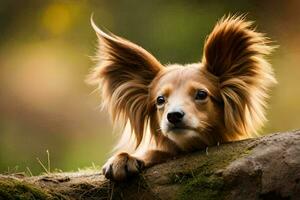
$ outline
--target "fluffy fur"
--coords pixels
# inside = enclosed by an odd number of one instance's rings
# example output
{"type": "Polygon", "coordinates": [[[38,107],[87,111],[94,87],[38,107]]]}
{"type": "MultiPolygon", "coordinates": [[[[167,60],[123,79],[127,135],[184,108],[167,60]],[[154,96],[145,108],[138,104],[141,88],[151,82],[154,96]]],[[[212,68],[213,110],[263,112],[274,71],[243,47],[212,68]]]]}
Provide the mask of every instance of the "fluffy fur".
{"type": "Polygon", "coordinates": [[[207,71],[219,78],[219,86],[222,99],[224,103],[224,118],[229,137],[233,139],[238,136],[243,137],[250,137],[258,132],[257,131],[265,121],[265,112],[267,93],[270,86],[276,82],[274,78],[272,69],[265,56],[270,54],[273,48],[268,45],[269,41],[263,34],[256,32],[251,26],[253,22],[244,21],[242,17],[227,17],[218,22],[206,42],[204,48],[204,55],[202,61],[207,71]]]}
{"type": "Polygon", "coordinates": [[[112,117],[112,121],[122,125],[123,135],[116,154],[103,166],[103,171],[107,178],[119,181],[123,181],[131,175],[137,173],[142,166],[149,166],[163,161],[171,156],[184,152],[188,152],[221,142],[225,142],[247,138],[254,136],[265,120],[265,109],[268,89],[276,82],[274,78],[272,69],[265,57],[271,53],[272,47],[268,45],[269,41],[264,35],[255,31],[252,27],[252,22],[245,21],[243,17],[237,16],[229,16],[221,19],[214,28],[205,43],[204,48],[202,62],[188,65],[172,65],[164,66],[148,52],[134,43],[112,34],[106,34],[95,25],[92,20],[92,25],[99,39],[99,49],[97,55],[98,64],[89,77],[89,81],[98,85],[102,93],[103,107],[107,108],[112,117]],[[172,123],[169,114],[175,112],[182,112],[184,116],[178,124],[172,123]],[[157,104],[157,98],[163,96],[164,104],[157,104]],[[194,96],[200,92],[204,93],[200,100],[194,96]],[[130,151],[131,155],[121,152],[125,150],[130,151]]]}

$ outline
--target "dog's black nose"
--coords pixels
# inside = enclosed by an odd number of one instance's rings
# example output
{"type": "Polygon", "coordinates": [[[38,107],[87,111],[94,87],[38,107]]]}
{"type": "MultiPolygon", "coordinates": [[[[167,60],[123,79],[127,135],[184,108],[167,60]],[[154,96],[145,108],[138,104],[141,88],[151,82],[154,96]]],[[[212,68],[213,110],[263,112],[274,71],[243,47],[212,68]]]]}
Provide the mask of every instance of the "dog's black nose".
{"type": "Polygon", "coordinates": [[[177,111],[175,112],[171,112],[167,114],[167,118],[169,122],[173,124],[177,124],[177,123],[181,122],[185,114],[185,113],[181,111],[177,111]]]}

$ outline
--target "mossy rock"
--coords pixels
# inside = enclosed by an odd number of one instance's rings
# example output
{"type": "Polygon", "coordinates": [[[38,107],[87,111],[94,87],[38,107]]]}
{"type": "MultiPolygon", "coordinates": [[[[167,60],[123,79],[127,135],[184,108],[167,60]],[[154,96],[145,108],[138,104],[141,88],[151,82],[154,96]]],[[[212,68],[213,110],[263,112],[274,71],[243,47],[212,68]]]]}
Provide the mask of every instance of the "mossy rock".
{"type": "Polygon", "coordinates": [[[36,186],[27,182],[11,178],[4,178],[0,180],[0,199],[7,200],[38,200],[53,199],[50,194],[49,194],[36,186]]]}
{"type": "Polygon", "coordinates": [[[15,199],[25,200],[30,199],[106,199],[128,199],[133,200],[137,199],[184,200],[202,199],[207,200],[254,200],[285,199],[298,200],[300,195],[300,131],[281,133],[270,135],[264,137],[231,143],[213,147],[209,147],[208,151],[202,151],[188,154],[161,164],[152,167],[144,171],[140,176],[121,184],[114,183],[106,179],[98,170],[89,172],[85,171],[66,173],[51,173],[34,177],[20,177],[0,175],[0,199],[6,200],[15,199]]]}

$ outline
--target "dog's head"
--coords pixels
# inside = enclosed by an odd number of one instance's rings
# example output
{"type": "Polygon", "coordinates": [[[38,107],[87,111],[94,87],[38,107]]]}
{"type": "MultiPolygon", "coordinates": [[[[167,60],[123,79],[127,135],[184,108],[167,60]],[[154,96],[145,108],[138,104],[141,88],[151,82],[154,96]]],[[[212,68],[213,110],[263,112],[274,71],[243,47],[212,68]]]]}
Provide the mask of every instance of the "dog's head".
{"type": "Polygon", "coordinates": [[[120,121],[124,127],[129,123],[138,146],[143,138],[145,131],[149,127],[153,136],[157,138],[166,137],[170,139],[182,149],[187,149],[195,141],[200,141],[206,146],[220,141],[227,141],[250,137],[255,133],[265,120],[264,112],[268,89],[275,81],[270,65],[264,57],[270,53],[272,49],[268,44],[268,40],[260,33],[251,28],[251,22],[247,22],[241,17],[226,17],[219,21],[205,42],[202,61],[198,63],[185,65],[163,65],[148,52],[136,44],[112,34],[107,34],[102,31],[92,22],[99,39],[98,65],[91,74],[90,81],[99,84],[102,91],[103,105],[107,107],[114,121],[120,121]]]}

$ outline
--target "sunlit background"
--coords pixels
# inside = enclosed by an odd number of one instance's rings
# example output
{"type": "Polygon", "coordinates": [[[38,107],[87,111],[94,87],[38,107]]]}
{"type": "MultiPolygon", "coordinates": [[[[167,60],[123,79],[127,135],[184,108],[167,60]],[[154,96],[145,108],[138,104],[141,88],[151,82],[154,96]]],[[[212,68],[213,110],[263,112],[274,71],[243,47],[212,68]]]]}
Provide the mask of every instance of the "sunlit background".
{"type": "Polygon", "coordinates": [[[217,20],[225,14],[232,13],[248,13],[248,18],[256,21],[258,30],[268,33],[268,36],[280,46],[270,59],[273,64],[279,84],[273,90],[268,113],[269,121],[264,130],[263,134],[300,128],[300,11],[300,1],[295,0],[283,1],[256,1],[252,0],[244,1],[237,0],[210,1],[182,0],[172,1],[154,0],[148,1],[134,0],[122,1],[84,0],[72,1],[26,0],[1,0],[0,5],[0,173],[19,171],[31,172],[35,175],[44,171],[36,158],[47,164],[47,149],[50,153],[51,170],[57,169],[68,171],[95,165],[102,165],[117,138],[112,135],[112,127],[106,112],[100,112],[98,107],[100,98],[99,93],[92,93],[94,88],[85,84],[84,80],[93,64],[90,58],[95,53],[96,37],[90,25],[89,20],[92,13],[97,24],[144,47],[151,52],[163,63],[189,63],[201,60],[203,41],[217,20]]]}

